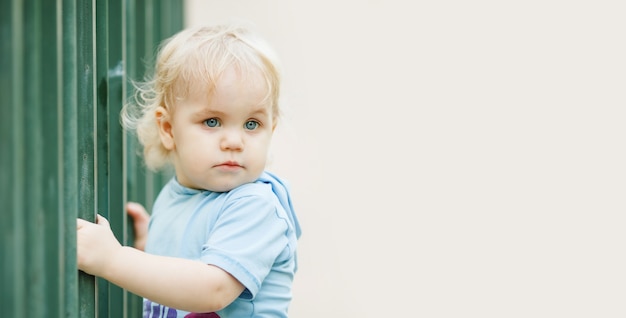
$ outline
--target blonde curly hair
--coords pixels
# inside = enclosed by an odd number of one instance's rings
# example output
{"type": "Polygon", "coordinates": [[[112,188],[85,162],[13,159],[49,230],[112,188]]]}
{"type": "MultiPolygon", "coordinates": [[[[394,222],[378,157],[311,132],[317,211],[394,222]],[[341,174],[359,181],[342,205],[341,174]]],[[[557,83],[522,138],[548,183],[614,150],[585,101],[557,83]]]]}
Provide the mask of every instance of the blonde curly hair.
{"type": "Polygon", "coordinates": [[[175,111],[176,101],[184,99],[193,85],[206,84],[207,89],[212,89],[222,73],[230,67],[236,67],[244,73],[260,72],[265,80],[268,91],[265,102],[269,102],[275,122],[279,116],[280,73],[278,60],[272,48],[248,26],[240,24],[222,24],[218,25],[188,28],[163,41],[157,52],[154,75],[141,82],[133,82],[136,90],[132,100],[124,105],[121,114],[122,125],[129,131],[134,131],[143,147],[144,159],[147,167],[152,170],[157,170],[171,163],[169,150],[164,147],[159,136],[156,109],[160,106],[164,108],[172,115],[175,111]]]}

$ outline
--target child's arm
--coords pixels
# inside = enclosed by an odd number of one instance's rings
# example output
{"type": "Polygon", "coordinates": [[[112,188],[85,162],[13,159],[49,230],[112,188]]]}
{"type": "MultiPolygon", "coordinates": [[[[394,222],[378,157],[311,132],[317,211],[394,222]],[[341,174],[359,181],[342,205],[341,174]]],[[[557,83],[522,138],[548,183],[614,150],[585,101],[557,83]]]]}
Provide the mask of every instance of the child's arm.
{"type": "Polygon", "coordinates": [[[131,247],[121,246],[113,234],[106,219],[98,215],[97,224],[80,219],[77,220],[77,250],[78,268],[90,274],[101,277],[129,291],[163,305],[174,308],[199,313],[217,311],[227,306],[239,296],[244,289],[243,285],[231,275],[218,267],[191,260],[147,254],[131,247]]]}

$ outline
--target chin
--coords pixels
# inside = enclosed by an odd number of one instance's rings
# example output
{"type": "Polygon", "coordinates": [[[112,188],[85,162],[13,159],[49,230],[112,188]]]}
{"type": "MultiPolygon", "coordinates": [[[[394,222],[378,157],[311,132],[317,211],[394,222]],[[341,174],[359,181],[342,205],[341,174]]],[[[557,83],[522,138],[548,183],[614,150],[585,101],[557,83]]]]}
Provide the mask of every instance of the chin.
{"type": "Polygon", "coordinates": [[[240,182],[236,183],[231,183],[225,184],[215,185],[212,187],[210,187],[206,190],[208,190],[216,192],[226,192],[231,190],[248,182],[240,182]]]}

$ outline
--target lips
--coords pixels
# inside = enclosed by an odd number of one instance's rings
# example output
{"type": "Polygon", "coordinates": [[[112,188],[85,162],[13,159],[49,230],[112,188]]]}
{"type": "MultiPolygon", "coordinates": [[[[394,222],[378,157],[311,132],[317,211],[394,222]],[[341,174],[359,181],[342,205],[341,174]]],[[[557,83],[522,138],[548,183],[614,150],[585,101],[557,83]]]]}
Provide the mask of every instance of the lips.
{"type": "Polygon", "coordinates": [[[215,166],[217,167],[224,167],[229,168],[242,167],[241,165],[234,161],[229,161],[221,163],[217,165],[215,166]]]}

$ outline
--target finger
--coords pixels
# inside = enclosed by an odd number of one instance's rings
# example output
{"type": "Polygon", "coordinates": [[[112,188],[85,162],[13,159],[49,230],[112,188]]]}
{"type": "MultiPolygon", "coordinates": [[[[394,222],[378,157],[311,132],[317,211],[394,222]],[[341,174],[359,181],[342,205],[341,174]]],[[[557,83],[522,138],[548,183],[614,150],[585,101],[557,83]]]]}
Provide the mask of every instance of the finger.
{"type": "Polygon", "coordinates": [[[96,223],[100,225],[104,225],[105,226],[110,227],[108,220],[102,216],[98,214],[97,213],[96,219],[96,223]]]}
{"type": "Polygon", "coordinates": [[[145,250],[145,245],[147,237],[149,220],[150,220],[150,216],[142,205],[134,202],[129,202],[126,206],[127,212],[133,220],[133,225],[135,233],[135,238],[134,247],[140,250],[145,250]]]}
{"type": "Polygon", "coordinates": [[[143,205],[133,202],[128,202],[126,206],[127,212],[133,219],[133,221],[138,222],[146,221],[149,220],[149,215],[143,206],[143,205]]]}
{"type": "Polygon", "coordinates": [[[80,218],[77,218],[77,230],[80,229],[90,222],[87,221],[80,218]]]}
{"type": "Polygon", "coordinates": [[[142,205],[134,202],[129,202],[127,205],[127,212],[133,220],[135,230],[137,235],[141,236],[146,234],[150,216],[142,205]]]}

